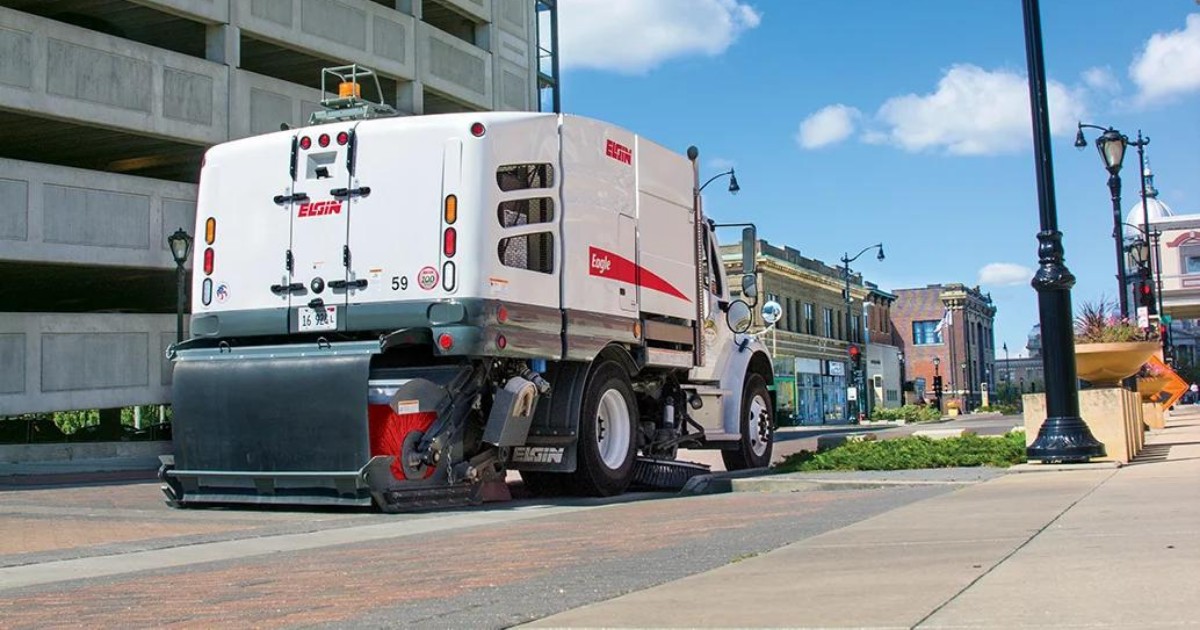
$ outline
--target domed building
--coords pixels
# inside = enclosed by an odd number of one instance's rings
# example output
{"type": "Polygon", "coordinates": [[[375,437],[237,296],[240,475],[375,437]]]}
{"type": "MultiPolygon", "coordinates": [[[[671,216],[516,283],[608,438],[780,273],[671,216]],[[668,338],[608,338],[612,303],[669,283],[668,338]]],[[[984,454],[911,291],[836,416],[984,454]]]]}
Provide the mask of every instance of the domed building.
{"type": "MultiPolygon", "coordinates": [[[[1145,202],[1148,212],[1148,220],[1152,225],[1160,220],[1175,216],[1174,212],[1171,207],[1158,198],[1158,192],[1153,183],[1153,173],[1148,164],[1143,174],[1146,180],[1146,198],[1145,202]]],[[[1125,225],[1125,238],[1136,239],[1141,236],[1141,231],[1137,228],[1142,228],[1147,220],[1147,215],[1143,210],[1143,200],[1139,199],[1127,212],[1124,219],[1125,225]]],[[[1136,193],[1140,198],[1140,189],[1136,193]]]]}

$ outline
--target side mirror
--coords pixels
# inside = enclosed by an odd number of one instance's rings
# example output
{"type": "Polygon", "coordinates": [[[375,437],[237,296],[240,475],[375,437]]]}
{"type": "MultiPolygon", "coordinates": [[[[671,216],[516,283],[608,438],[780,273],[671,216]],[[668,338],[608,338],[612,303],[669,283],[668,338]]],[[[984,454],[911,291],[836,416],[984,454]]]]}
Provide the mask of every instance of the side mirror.
{"type": "Polygon", "coordinates": [[[757,298],[757,279],[756,274],[742,275],[742,295],[748,298],[757,298]]]}
{"type": "Polygon", "coordinates": [[[762,308],[762,315],[765,323],[772,325],[778,322],[782,317],[783,313],[782,306],[777,302],[772,300],[764,304],[762,308]]]}
{"type": "Polygon", "coordinates": [[[756,229],[754,226],[744,227],[742,234],[742,273],[745,275],[753,275],[756,271],[756,229]]]}
{"type": "Polygon", "coordinates": [[[732,302],[726,311],[726,318],[728,327],[735,333],[746,333],[750,328],[753,321],[753,313],[751,307],[744,301],[739,299],[732,302]]]}

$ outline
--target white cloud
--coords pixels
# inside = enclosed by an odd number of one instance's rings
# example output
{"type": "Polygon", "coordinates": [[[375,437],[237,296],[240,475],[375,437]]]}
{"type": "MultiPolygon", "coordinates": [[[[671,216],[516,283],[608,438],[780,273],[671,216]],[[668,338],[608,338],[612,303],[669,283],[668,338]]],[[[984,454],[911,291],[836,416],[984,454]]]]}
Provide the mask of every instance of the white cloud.
{"type": "Polygon", "coordinates": [[[1200,13],[1194,13],[1187,16],[1185,29],[1163,33],[1156,33],[1147,40],[1142,51],[1136,56],[1129,70],[1129,75],[1139,89],[1137,101],[1143,105],[1200,90],[1200,13]]]}
{"type": "Polygon", "coordinates": [[[1021,265],[1012,263],[989,263],[979,270],[978,284],[986,286],[1013,286],[1028,283],[1034,275],[1034,270],[1021,265]]]}
{"type": "Polygon", "coordinates": [[[1119,92],[1121,88],[1120,83],[1112,71],[1108,66],[1098,67],[1089,68],[1082,73],[1082,79],[1085,86],[1091,90],[1096,92],[1113,94],[1119,92]]]}
{"type": "Polygon", "coordinates": [[[716,56],[726,51],[742,33],[758,26],[762,17],[752,6],[740,0],[563,0],[560,4],[560,59],[564,68],[586,68],[633,74],[645,72],[671,59],[695,55],[716,56]]]}
{"type": "MultiPolygon", "coordinates": [[[[1023,75],[1005,70],[989,71],[971,64],[956,64],[946,71],[934,92],[923,95],[910,94],[891,98],[881,106],[876,116],[877,121],[885,126],[885,131],[873,134],[885,133],[887,142],[908,151],[941,150],[958,155],[989,155],[1019,150],[1027,146],[1031,138],[1031,129],[1027,80],[1023,75]]],[[[1048,85],[1051,131],[1056,134],[1072,131],[1077,120],[1083,118],[1086,110],[1081,94],[1051,80],[1048,85]]]]}
{"type": "Polygon", "coordinates": [[[707,161],[707,165],[710,170],[719,171],[725,171],[736,167],[737,163],[736,161],[722,157],[715,157],[707,161]]]}
{"type": "Polygon", "coordinates": [[[800,125],[797,140],[802,147],[808,149],[814,149],[823,147],[843,141],[854,133],[856,126],[856,121],[861,117],[861,113],[855,108],[840,104],[836,104],[827,106],[805,118],[800,125]]]}

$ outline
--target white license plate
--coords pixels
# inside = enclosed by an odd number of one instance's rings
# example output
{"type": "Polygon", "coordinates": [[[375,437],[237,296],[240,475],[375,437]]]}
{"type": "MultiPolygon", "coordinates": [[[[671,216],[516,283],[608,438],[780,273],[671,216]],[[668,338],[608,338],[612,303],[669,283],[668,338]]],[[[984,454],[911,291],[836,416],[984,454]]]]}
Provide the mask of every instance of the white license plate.
{"type": "Polygon", "coordinates": [[[299,307],[298,312],[298,330],[301,332],[312,331],[337,330],[337,306],[326,306],[320,309],[315,309],[308,307],[299,307]]]}

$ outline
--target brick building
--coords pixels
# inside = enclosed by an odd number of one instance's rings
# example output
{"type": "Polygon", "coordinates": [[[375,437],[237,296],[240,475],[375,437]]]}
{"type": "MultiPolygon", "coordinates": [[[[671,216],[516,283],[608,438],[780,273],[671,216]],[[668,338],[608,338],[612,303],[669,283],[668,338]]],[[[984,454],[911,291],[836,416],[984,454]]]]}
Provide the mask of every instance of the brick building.
{"type": "Polygon", "coordinates": [[[891,319],[891,308],[898,296],[882,290],[872,283],[866,282],[867,292],[865,313],[866,317],[865,362],[869,400],[868,409],[899,407],[902,403],[902,366],[903,356],[897,343],[891,319]]]}
{"type": "MultiPolygon", "coordinates": [[[[847,389],[851,384],[848,350],[850,343],[862,345],[866,340],[863,328],[864,302],[870,293],[859,274],[851,275],[851,305],[849,318],[842,292],[845,281],[841,269],[802,256],[797,249],[772,245],[764,240],[759,240],[757,250],[760,298],[759,306],[768,301],[776,301],[783,307],[783,315],[775,329],[763,339],[772,348],[781,421],[799,424],[825,424],[845,422],[859,413],[859,402],[848,400],[847,389]]],[[[722,257],[728,273],[735,275],[741,272],[740,245],[722,247],[722,257]]],[[[762,326],[761,315],[757,315],[757,326],[762,326]]]]}
{"type": "Polygon", "coordinates": [[[996,310],[990,296],[960,283],[930,285],[923,288],[895,290],[896,300],[891,309],[891,319],[899,347],[903,353],[907,380],[914,382],[918,391],[924,383],[925,400],[934,401],[933,385],[936,371],[942,375],[945,399],[960,399],[970,409],[981,404],[983,390],[994,392],[995,354],[993,329],[996,310]],[[934,358],[940,359],[940,366],[935,369],[934,358]]]}

